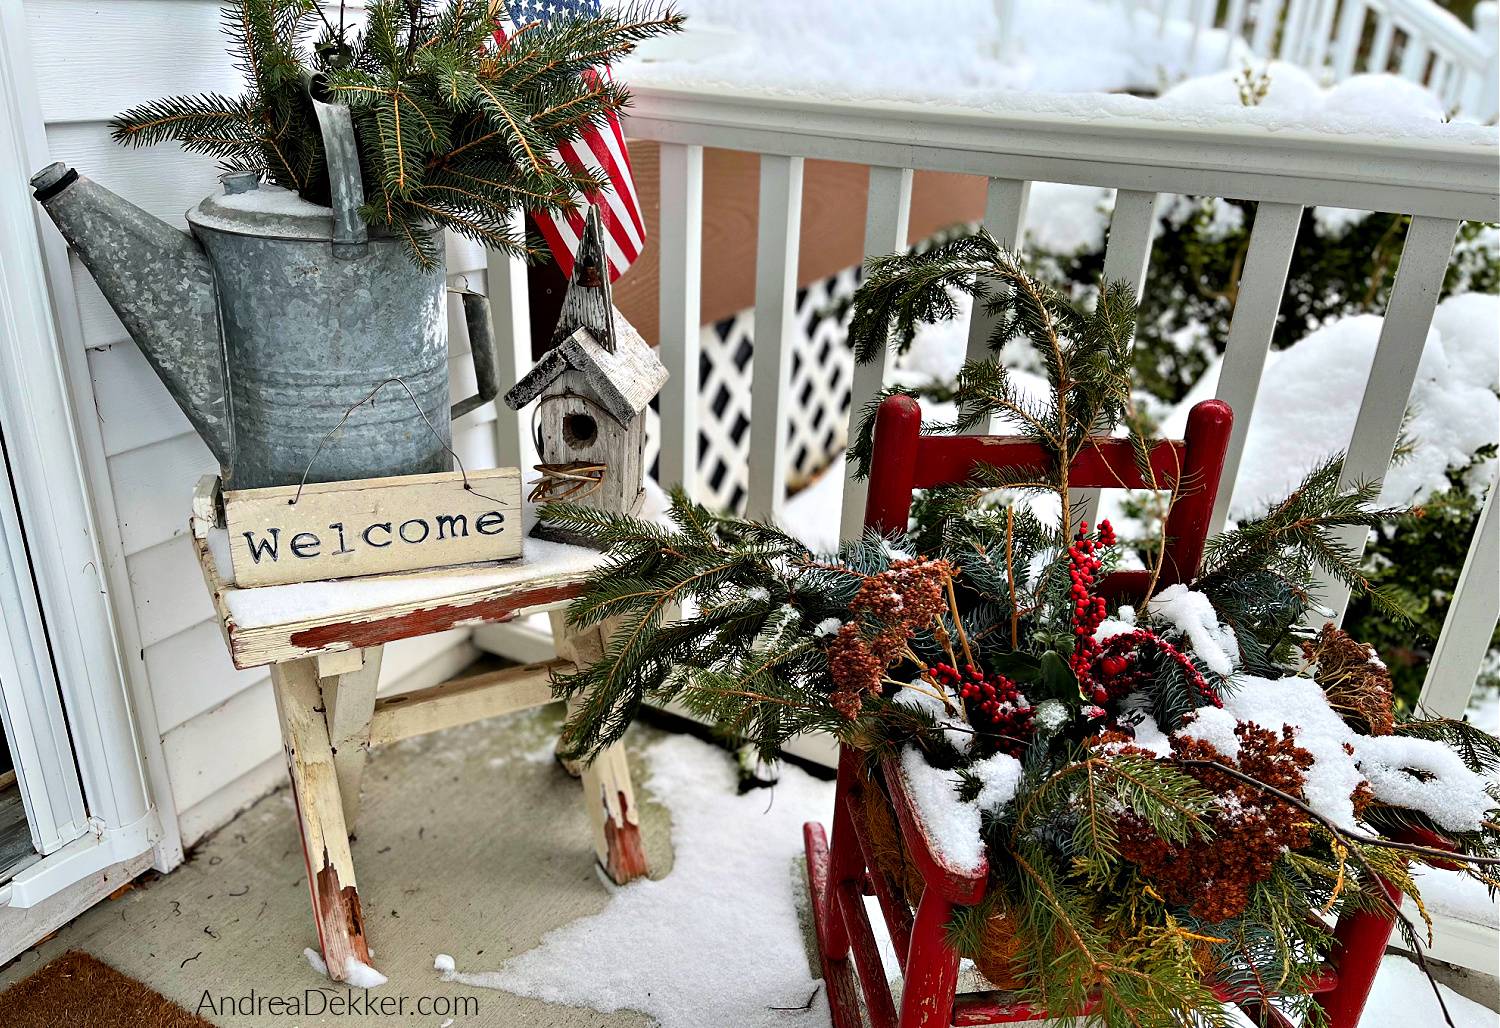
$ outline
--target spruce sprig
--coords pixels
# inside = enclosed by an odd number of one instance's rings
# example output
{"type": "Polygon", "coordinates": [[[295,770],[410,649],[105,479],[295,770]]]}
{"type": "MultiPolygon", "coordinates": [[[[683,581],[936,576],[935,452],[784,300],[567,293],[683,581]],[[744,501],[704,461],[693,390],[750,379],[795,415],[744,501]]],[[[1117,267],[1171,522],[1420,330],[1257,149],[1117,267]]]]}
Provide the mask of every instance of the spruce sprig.
{"type": "MultiPolygon", "coordinates": [[[[612,558],[591,576],[568,613],[569,624],[580,629],[604,625],[609,638],[603,659],[556,680],[556,693],[580,703],[562,731],[566,751],[588,759],[619,738],[646,700],[678,701],[727,732],[751,743],[769,758],[789,736],[812,729],[846,732],[850,724],[811,683],[827,678],[827,659],[814,631],[822,619],[847,617],[847,606],[862,576],[836,564],[821,564],[803,544],[770,526],[724,518],[691,501],[679,489],[671,499],[673,529],[628,516],[565,504],[548,505],[540,515],[550,523],[608,544],[612,558]]],[[[855,559],[878,560],[869,546],[852,555],[855,559]]]]}
{"type": "MultiPolygon", "coordinates": [[[[995,358],[968,361],[960,370],[955,394],[960,414],[952,426],[931,426],[934,430],[964,432],[992,424],[1039,442],[1049,459],[1041,481],[1025,480],[1024,485],[1052,489],[1061,499],[1063,531],[1071,531],[1072,521],[1067,475],[1074,458],[1093,436],[1110,434],[1118,425],[1128,427],[1140,455],[1150,452],[1142,419],[1136,415],[1130,393],[1129,356],[1136,314],[1134,292],[1125,282],[1104,282],[1095,308],[1083,311],[1056,290],[1029,274],[1019,259],[983,231],[923,250],[870,259],[864,283],[854,299],[848,333],[858,362],[874,361],[890,346],[904,352],[922,324],[955,317],[958,312],[957,294],[969,294],[995,322],[986,345],[995,355],[1012,338],[1023,338],[1035,352],[1051,388],[1044,400],[1031,397],[1016,385],[1003,362],[995,358]]],[[[868,474],[874,408],[866,405],[851,451],[860,474],[868,474]]]]}
{"type": "Polygon", "coordinates": [[[525,237],[511,227],[511,213],[518,208],[541,212],[567,211],[608,186],[595,174],[554,163],[549,154],[629,105],[629,93],[601,73],[643,40],[679,29],[683,19],[671,7],[654,3],[631,4],[589,18],[560,18],[521,27],[505,42],[496,41],[490,6],[477,0],[370,0],[363,32],[326,22],[316,41],[309,39],[321,13],[314,0],[226,0],[223,20],[230,56],[245,77],[248,89],[240,98],[209,94],[161,99],[125,111],[112,122],[116,141],[135,147],[175,140],[188,150],[218,158],[226,168],[257,171],[316,204],[331,202],[321,136],[308,94],[350,107],[359,146],[366,201],[359,214],[367,224],[402,240],[414,263],[428,269],[441,258],[433,227],[449,229],[489,248],[512,254],[530,253],[525,237]]]}

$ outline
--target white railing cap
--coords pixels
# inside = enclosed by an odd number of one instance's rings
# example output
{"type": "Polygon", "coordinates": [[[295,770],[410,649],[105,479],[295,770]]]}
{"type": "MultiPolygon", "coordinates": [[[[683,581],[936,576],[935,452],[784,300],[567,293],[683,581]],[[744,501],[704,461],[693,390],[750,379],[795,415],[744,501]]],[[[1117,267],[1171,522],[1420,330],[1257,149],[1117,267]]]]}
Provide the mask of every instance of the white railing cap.
{"type": "Polygon", "coordinates": [[[1500,218],[1495,168],[1500,155],[1495,128],[1473,125],[1433,126],[1428,132],[1403,139],[1294,127],[1289,116],[1248,112],[1212,124],[1200,114],[1126,97],[1016,95],[1017,110],[1000,111],[889,100],[850,101],[700,87],[688,88],[644,84],[633,87],[634,107],[624,128],[634,138],[830,160],[1010,178],[1345,207],[1485,221],[1500,218]]]}

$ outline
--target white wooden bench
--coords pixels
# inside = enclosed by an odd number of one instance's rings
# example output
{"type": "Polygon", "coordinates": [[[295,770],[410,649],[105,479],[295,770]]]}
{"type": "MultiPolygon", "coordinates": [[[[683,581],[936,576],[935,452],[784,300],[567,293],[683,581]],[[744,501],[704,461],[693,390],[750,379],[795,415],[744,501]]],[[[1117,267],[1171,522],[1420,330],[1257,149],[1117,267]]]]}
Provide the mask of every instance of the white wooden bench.
{"type": "MultiPolygon", "coordinates": [[[[523,558],[508,562],[342,580],[251,588],[235,587],[222,515],[216,510],[217,476],[204,476],[195,494],[190,530],[234,666],[241,669],[269,664],[306,862],[315,922],[330,977],[346,981],[352,968],[371,963],[348,838],[358,814],[361,776],[370,747],[552,703],[551,677],[604,656],[604,637],[599,627],[576,633],[565,625],[562,609],[602,557],[591,549],[527,538],[523,558]],[[558,653],[556,658],[451,680],[418,692],[376,697],[383,644],[455,628],[505,621],[537,611],[550,611],[558,653]]],[[[580,773],[599,863],[620,884],[647,873],[636,805],[623,748],[616,745],[580,773]]]]}

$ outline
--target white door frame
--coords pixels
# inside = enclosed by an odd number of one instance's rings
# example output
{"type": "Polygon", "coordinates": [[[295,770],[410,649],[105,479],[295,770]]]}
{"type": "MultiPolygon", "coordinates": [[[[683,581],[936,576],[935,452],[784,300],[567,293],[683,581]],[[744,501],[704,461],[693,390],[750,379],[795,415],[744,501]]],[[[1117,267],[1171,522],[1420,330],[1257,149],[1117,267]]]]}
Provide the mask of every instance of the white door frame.
{"type": "Polygon", "coordinates": [[[83,350],[60,345],[57,317],[66,326],[71,295],[58,299],[47,284],[71,283],[66,250],[59,237],[41,235],[27,183],[30,172],[46,163],[46,140],[19,0],[0,0],[0,409],[15,495],[70,736],[87,816],[87,832],[19,873],[0,893],[0,903],[29,908],[90,875],[153,850],[163,870],[182,860],[175,815],[160,819],[151,799],[172,809],[158,734],[143,676],[125,673],[137,664],[125,657],[134,635],[133,613],[117,622],[111,603],[112,591],[129,607],[127,583],[120,552],[111,496],[98,497],[103,452],[94,418],[78,424],[74,409],[92,410],[92,387],[83,350]]]}
{"type": "MultiPolygon", "coordinates": [[[[10,749],[33,846],[38,854],[48,855],[87,832],[88,825],[82,790],[55,674],[20,517],[5,458],[5,425],[10,419],[0,411],[0,717],[10,749]]],[[[0,318],[0,346],[8,346],[9,318],[0,318]]],[[[0,258],[0,274],[6,267],[0,258]]]]}

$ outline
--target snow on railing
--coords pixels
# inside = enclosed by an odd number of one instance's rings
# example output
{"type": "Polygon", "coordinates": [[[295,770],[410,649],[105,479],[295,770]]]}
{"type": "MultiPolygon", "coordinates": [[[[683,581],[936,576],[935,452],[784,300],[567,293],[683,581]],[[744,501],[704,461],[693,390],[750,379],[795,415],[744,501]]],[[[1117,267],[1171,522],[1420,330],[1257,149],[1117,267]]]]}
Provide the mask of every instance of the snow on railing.
{"type": "MultiPolygon", "coordinates": [[[[1191,26],[1185,68],[1199,67],[1200,54],[1230,68],[1246,47],[1256,58],[1282,60],[1341,81],[1355,74],[1389,72],[1429,88],[1447,108],[1484,123],[1497,116],[1497,4],[1488,0],[1475,7],[1472,29],[1432,0],[1231,0],[1116,0],[1127,13],[1155,16],[1158,34],[1165,34],[1173,22],[1191,26]]],[[[996,0],[997,11],[1009,0],[996,0]]]]}
{"type": "MultiPolygon", "coordinates": [[[[1032,180],[1115,188],[1117,193],[1106,249],[1106,274],[1145,288],[1159,193],[1240,198],[1258,203],[1217,391],[1238,413],[1224,473],[1231,482],[1239,468],[1304,207],[1318,205],[1409,214],[1412,218],[1343,473],[1347,482],[1382,479],[1388,469],[1460,221],[1495,219],[1494,142],[1427,138],[1402,144],[1368,136],[1124,117],[1091,117],[1086,112],[997,114],[924,105],[775,98],[709,90],[638,87],[628,135],[661,143],[660,344],[671,378],[660,398],[660,480],[695,485],[699,434],[700,264],[703,225],[703,147],[759,153],[760,175],[747,512],[775,517],[786,499],[786,427],[797,402],[789,387],[789,340],[796,285],[804,161],[810,158],[862,163],[870,167],[864,253],[885,254],[905,245],[913,170],[965,173],[989,178],[984,225],[1004,245],[1020,244],[1032,180]]],[[[1443,713],[1460,714],[1477,677],[1497,614],[1493,575],[1500,532],[1493,487],[1432,663],[1424,698],[1443,713]]],[[[489,280],[507,369],[517,377],[529,368],[530,356],[514,342],[528,339],[524,268],[492,253],[489,280]]],[[[522,462],[526,420],[501,411],[498,427],[502,459],[522,462]]],[[[851,478],[845,484],[842,523],[845,534],[857,532],[863,510],[864,484],[851,478]]],[[[857,411],[881,386],[882,368],[857,368],[851,410],[857,411]]],[[[970,326],[969,353],[982,353],[987,330],[981,314],[970,326]]],[[[1348,592],[1329,582],[1325,598],[1341,618],[1348,592]]],[[[1223,488],[1212,528],[1223,526],[1231,490],[1223,488]]]]}

